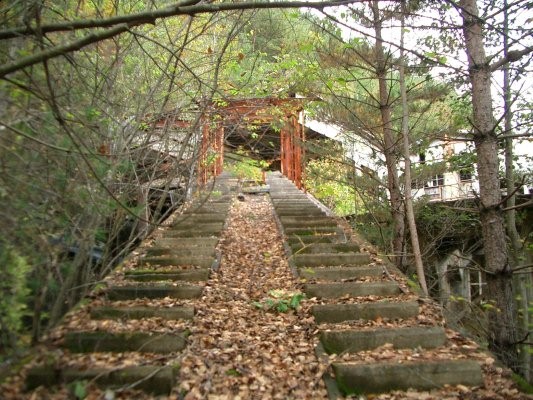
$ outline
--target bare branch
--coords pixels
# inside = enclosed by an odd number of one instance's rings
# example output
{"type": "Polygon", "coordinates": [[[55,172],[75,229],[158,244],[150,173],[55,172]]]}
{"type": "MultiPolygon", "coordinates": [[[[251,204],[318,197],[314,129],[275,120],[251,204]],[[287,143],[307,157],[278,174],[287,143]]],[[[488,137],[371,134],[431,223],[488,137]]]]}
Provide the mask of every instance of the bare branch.
{"type": "Polygon", "coordinates": [[[107,30],[98,32],[93,32],[78,40],[66,44],[53,47],[23,58],[11,63],[6,64],[0,67],[0,78],[2,78],[6,75],[32,65],[75,51],[79,50],[86,46],[112,37],[121,34],[129,29],[129,24],[121,24],[119,25],[107,30]]]}
{"type": "Polygon", "coordinates": [[[174,16],[185,15],[193,16],[194,15],[224,11],[272,8],[309,8],[322,9],[326,7],[345,5],[361,1],[363,0],[337,0],[318,2],[293,1],[283,2],[255,2],[251,1],[247,2],[224,3],[198,4],[200,0],[185,0],[170,6],[157,10],[110,17],[101,19],[87,19],[48,24],[43,24],[38,27],[24,26],[4,30],[0,31],[0,40],[32,35],[38,31],[44,34],[55,32],[73,31],[82,29],[95,28],[104,28],[127,23],[130,27],[147,24],[155,24],[157,19],[165,18],[174,16]]]}
{"type": "Polygon", "coordinates": [[[523,49],[524,50],[519,50],[509,51],[507,55],[499,60],[490,65],[490,69],[492,72],[497,70],[501,68],[510,63],[515,62],[519,60],[524,56],[529,54],[529,53],[533,52],[533,46],[531,46],[523,49]]]}
{"type": "Polygon", "coordinates": [[[148,24],[155,24],[157,19],[182,15],[194,15],[208,13],[214,13],[223,11],[274,8],[314,8],[322,10],[327,7],[350,4],[360,0],[345,0],[318,2],[312,3],[299,1],[281,2],[254,2],[210,4],[195,4],[199,1],[187,0],[159,10],[132,14],[95,20],[91,19],[52,24],[39,25],[38,29],[31,27],[21,27],[0,31],[0,40],[35,34],[43,34],[52,32],[71,31],[82,29],[113,27],[109,29],[97,32],[92,32],[80,39],[63,45],[56,46],[10,63],[0,67],[0,78],[29,66],[78,50],[86,46],[118,35],[133,27],[148,24]]]}
{"type": "Polygon", "coordinates": [[[504,208],[503,211],[508,211],[510,210],[524,208],[533,205],[533,200],[529,200],[529,201],[517,205],[512,207],[504,208]]]}

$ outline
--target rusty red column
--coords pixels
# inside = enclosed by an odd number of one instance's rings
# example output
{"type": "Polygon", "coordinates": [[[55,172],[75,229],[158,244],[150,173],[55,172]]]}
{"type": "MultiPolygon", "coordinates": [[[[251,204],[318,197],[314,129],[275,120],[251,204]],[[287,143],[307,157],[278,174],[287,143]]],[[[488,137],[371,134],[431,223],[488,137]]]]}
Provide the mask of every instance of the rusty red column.
{"type": "Polygon", "coordinates": [[[209,126],[205,118],[202,118],[202,135],[200,149],[198,157],[198,182],[201,187],[207,182],[208,176],[208,167],[207,162],[208,158],[209,142],[210,131],[209,126]]]}
{"type": "Polygon", "coordinates": [[[217,176],[222,173],[223,169],[224,151],[224,127],[220,121],[217,125],[215,141],[216,159],[214,165],[214,176],[217,176]]]}

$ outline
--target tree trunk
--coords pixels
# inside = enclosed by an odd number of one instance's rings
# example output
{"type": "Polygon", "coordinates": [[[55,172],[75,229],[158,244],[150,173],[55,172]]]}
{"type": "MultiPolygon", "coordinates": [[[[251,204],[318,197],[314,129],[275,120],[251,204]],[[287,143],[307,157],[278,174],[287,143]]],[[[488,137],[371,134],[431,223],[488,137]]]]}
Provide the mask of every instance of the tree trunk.
{"type": "Polygon", "coordinates": [[[389,90],[386,77],[387,71],[387,64],[383,48],[382,29],[382,25],[378,1],[372,1],[373,21],[376,39],[375,49],[376,65],[376,74],[379,86],[379,96],[383,135],[384,149],[384,155],[387,168],[387,184],[390,196],[391,214],[393,222],[392,237],[392,244],[394,256],[394,263],[400,268],[402,263],[405,238],[405,225],[402,198],[397,170],[398,161],[397,156],[397,142],[392,125],[389,90]]]}
{"type": "Polygon", "coordinates": [[[491,71],[485,53],[483,40],[482,23],[475,0],[461,0],[460,4],[463,21],[463,31],[469,66],[469,75],[472,88],[473,120],[473,137],[478,158],[477,163],[480,186],[480,218],[484,248],[488,295],[494,307],[489,313],[489,348],[494,352],[511,368],[517,368],[515,299],[513,294],[512,273],[508,260],[503,216],[502,214],[500,185],[498,173],[498,143],[493,115],[491,92],[491,71]]]}
{"type": "Polygon", "coordinates": [[[402,1],[401,20],[400,47],[400,54],[399,75],[402,110],[402,131],[404,166],[405,209],[408,223],[412,249],[419,283],[425,296],[428,296],[428,291],[423,263],[420,248],[413,206],[413,201],[411,191],[411,169],[410,152],[409,129],[409,112],[407,98],[407,92],[405,78],[404,32],[405,18],[406,9],[405,0],[402,1]]]}

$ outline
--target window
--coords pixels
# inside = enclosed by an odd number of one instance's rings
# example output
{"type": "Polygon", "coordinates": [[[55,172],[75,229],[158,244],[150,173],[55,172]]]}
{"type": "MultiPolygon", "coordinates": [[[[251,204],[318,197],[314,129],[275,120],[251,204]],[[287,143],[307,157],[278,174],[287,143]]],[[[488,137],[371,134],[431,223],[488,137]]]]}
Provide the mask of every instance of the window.
{"type": "Polygon", "coordinates": [[[444,176],[443,174],[439,174],[430,178],[430,179],[427,183],[427,187],[433,187],[444,186],[444,176]]]}
{"type": "Polygon", "coordinates": [[[471,181],[472,179],[472,173],[471,169],[468,169],[467,168],[459,170],[460,180],[461,182],[466,181],[471,181]]]}

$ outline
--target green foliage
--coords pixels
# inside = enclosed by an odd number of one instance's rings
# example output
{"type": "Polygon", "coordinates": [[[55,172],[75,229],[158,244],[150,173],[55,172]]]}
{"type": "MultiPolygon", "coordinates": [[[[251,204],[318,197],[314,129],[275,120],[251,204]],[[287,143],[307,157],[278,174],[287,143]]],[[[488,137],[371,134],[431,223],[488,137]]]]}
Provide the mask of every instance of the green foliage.
{"type": "Polygon", "coordinates": [[[479,234],[479,218],[477,214],[470,212],[463,211],[459,212],[456,210],[445,205],[433,203],[427,203],[423,200],[417,202],[415,210],[417,222],[417,227],[421,236],[430,244],[437,247],[448,238],[458,238],[463,243],[479,234]]]}
{"type": "Polygon", "coordinates": [[[230,160],[227,154],[225,166],[225,170],[232,172],[236,176],[240,179],[257,181],[258,182],[262,181],[263,177],[262,172],[264,169],[268,167],[268,163],[263,160],[255,160],[251,158],[247,157],[245,152],[241,151],[239,155],[233,155],[230,160]]]}
{"type": "Polygon", "coordinates": [[[344,215],[355,214],[360,210],[361,204],[352,187],[348,182],[350,172],[348,167],[340,161],[323,158],[310,161],[306,166],[305,177],[305,186],[313,195],[338,215],[344,215]]]}
{"type": "Polygon", "coordinates": [[[88,382],[84,380],[79,381],[77,380],[69,384],[69,388],[71,393],[76,400],[82,400],[86,398],[88,394],[87,388],[88,382]]]}
{"type": "Polygon", "coordinates": [[[533,394],[533,386],[528,382],[521,376],[515,373],[513,373],[511,377],[514,382],[516,383],[519,388],[521,392],[528,394],[533,394]]]}
{"type": "Polygon", "coordinates": [[[13,248],[0,242],[0,265],[2,277],[0,285],[0,347],[6,351],[14,350],[18,343],[17,337],[21,330],[22,326],[21,319],[27,307],[26,304],[28,300],[29,289],[27,287],[27,276],[30,270],[30,266],[24,257],[20,256],[13,248]]]}
{"type": "Polygon", "coordinates": [[[272,290],[268,292],[268,297],[261,300],[251,303],[257,308],[262,309],[268,311],[274,311],[284,313],[290,310],[297,310],[300,304],[305,298],[305,294],[298,292],[290,292],[283,290],[272,290]]]}
{"type": "Polygon", "coordinates": [[[237,377],[242,376],[242,373],[236,369],[234,368],[230,368],[232,369],[227,370],[225,374],[228,376],[233,376],[237,377]]]}

